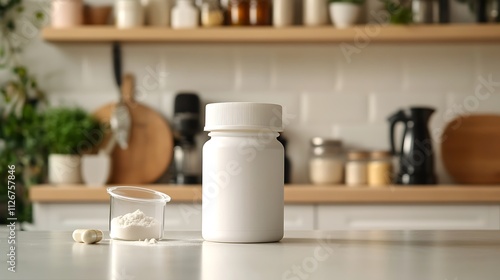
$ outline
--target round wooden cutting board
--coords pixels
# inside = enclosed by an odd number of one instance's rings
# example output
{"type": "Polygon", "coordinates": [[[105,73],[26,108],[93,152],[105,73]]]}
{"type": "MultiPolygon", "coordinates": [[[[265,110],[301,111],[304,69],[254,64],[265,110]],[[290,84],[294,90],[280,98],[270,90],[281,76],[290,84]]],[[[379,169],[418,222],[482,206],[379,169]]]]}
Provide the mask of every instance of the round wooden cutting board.
{"type": "MultiPolygon", "coordinates": [[[[149,108],[135,101],[133,97],[134,80],[132,75],[125,75],[123,80],[122,89],[122,94],[131,116],[132,121],[128,148],[123,150],[116,144],[110,156],[112,161],[110,184],[147,184],[152,183],[161,177],[169,165],[172,159],[173,149],[173,134],[167,122],[160,114],[149,108]]],[[[101,122],[109,123],[112,112],[116,104],[108,104],[97,110],[94,114],[101,122]]],[[[110,138],[109,134],[100,146],[104,148],[110,138]]]]}
{"type": "Polygon", "coordinates": [[[443,141],[441,145],[443,162],[447,170],[457,183],[470,184],[500,184],[500,115],[470,115],[472,116],[459,117],[450,122],[443,133],[443,141]]]}

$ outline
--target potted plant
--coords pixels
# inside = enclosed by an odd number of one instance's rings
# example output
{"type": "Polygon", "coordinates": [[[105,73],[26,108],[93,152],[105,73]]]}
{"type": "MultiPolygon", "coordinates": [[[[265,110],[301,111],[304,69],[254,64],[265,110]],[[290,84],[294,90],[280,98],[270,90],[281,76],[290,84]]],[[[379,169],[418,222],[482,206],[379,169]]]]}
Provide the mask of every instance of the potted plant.
{"type": "Polygon", "coordinates": [[[364,3],[364,0],[330,0],[329,8],[330,16],[331,20],[335,27],[340,28],[345,28],[349,27],[353,25],[358,21],[361,11],[361,7],[364,3]]]}
{"type": "Polygon", "coordinates": [[[48,161],[48,177],[50,183],[59,184],[74,184],[81,183],[80,158],[82,154],[90,152],[97,143],[91,135],[101,134],[101,130],[100,123],[92,116],[80,108],[54,108],[46,111],[43,118],[44,142],[48,149],[49,154],[48,161]]]}
{"type": "Polygon", "coordinates": [[[413,23],[413,14],[410,6],[411,2],[409,1],[382,0],[381,1],[384,5],[384,9],[389,13],[390,17],[389,23],[396,24],[407,25],[413,23]]]}
{"type": "Polygon", "coordinates": [[[6,184],[9,180],[14,188],[7,188],[7,185],[0,187],[0,224],[5,224],[12,216],[7,207],[7,198],[14,190],[16,210],[15,216],[19,222],[30,222],[32,218],[30,205],[27,194],[29,185],[43,182],[45,175],[45,161],[46,149],[39,141],[43,133],[41,129],[41,122],[43,118],[41,111],[45,102],[43,93],[34,76],[29,73],[27,66],[22,64],[19,57],[25,45],[29,43],[31,37],[25,37],[26,28],[38,28],[46,18],[44,13],[38,9],[39,5],[33,10],[26,9],[22,0],[2,0],[0,4],[0,180],[6,184]],[[15,166],[14,175],[9,174],[9,166],[15,166]]]}

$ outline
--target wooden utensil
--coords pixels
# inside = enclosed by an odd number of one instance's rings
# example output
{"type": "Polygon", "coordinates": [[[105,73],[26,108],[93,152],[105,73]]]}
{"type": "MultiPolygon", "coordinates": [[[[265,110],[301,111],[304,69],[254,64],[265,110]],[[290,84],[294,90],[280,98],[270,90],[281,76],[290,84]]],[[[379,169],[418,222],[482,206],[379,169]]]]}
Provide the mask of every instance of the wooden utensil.
{"type": "Polygon", "coordinates": [[[496,184],[500,183],[500,115],[473,115],[469,116],[456,118],[447,125],[442,137],[443,141],[441,145],[443,162],[447,170],[457,183],[472,184],[496,184]]]}
{"type": "Polygon", "coordinates": [[[113,45],[113,61],[115,80],[119,90],[119,96],[120,100],[116,106],[111,114],[110,121],[111,129],[114,138],[118,144],[122,149],[127,149],[130,133],[131,119],[131,115],[124,101],[124,98],[122,94],[122,76],[121,49],[120,44],[115,42],[113,45]]]}
{"type": "MultiPolygon", "coordinates": [[[[125,151],[116,145],[111,153],[112,163],[112,170],[110,183],[117,184],[144,184],[153,183],[164,173],[171,161],[173,152],[173,135],[171,130],[165,119],[158,113],[151,109],[137,102],[133,98],[133,87],[134,83],[133,76],[129,75],[125,75],[122,83],[122,94],[126,105],[130,111],[132,122],[128,147],[125,151]]],[[[111,114],[117,104],[109,104],[100,108],[94,113],[97,118],[103,122],[109,123],[111,114]]],[[[104,147],[110,139],[109,134],[100,146],[104,147]]]]}

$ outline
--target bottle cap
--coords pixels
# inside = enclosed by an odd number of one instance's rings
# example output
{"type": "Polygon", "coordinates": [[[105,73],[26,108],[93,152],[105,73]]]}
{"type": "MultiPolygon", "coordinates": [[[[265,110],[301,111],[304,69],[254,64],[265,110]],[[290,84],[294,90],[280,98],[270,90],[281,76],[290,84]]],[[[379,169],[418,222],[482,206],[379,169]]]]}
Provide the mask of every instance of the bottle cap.
{"type": "Polygon", "coordinates": [[[379,151],[372,151],[370,154],[370,159],[374,160],[378,160],[389,159],[392,157],[391,153],[389,151],[381,150],[379,151]]]}
{"type": "Polygon", "coordinates": [[[200,111],[200,100],[197,94],[196,93],[180,92],[182,93],[177,94],[175,98],[174,105],[174,114],[183,113],[193,113],[198,114],[200,111]]]}
{"type": "Polygon", "coordinates": [[[359,150],[352,150],[347,153],[347,159],[350,160],[365,160],[369,158],[369,153],[365,151],[359,150]]]}
{"type": "Polygon", "coordinates": [[[326,138],[319,137],[315,137],[311,139],[311,146],[325,146],[340,147],[342,146],[342,142],[341,140],[326,138]]]}
{"type": "Polygon", "coordinates": [[[222,130],[258,130],[263,129],[278,132],[283,131],[282,122],[282,106],[275,104],[256,103],[246,102],[227,102],[225,103],[214,103],[206,105],[206,110],[205,131],[222,130]]]}

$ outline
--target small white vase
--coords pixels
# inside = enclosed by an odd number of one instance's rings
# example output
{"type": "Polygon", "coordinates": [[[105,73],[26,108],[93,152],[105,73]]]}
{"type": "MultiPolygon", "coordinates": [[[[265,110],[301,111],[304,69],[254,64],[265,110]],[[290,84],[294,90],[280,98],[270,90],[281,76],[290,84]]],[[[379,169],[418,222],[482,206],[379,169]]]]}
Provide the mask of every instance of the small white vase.
{"type": "Polygon", "coordinates": [[[331,20],[335,27],[340,28],[346,28],[354,25],[358,20],[361,10],[361,6],[356,4],[351,3],[339,2],[330,3],[329,8],[331,20]]]}
{"type": "Polygon", "coordinates": [[[79,155],[50,154],[49,156],[48,163],[49,183],[56,184],[77,184],[81,183],[81,164],[79,155]]]}
{"type": "Polygon", "coordinates": [[[83,155],[81,161],[81,165],[82,177],[85,184],[89,186],[104,186],[108,182],[111,172],[111,161],[109,155],[105,154],[98,154],[96,155],[83,155]]]}

